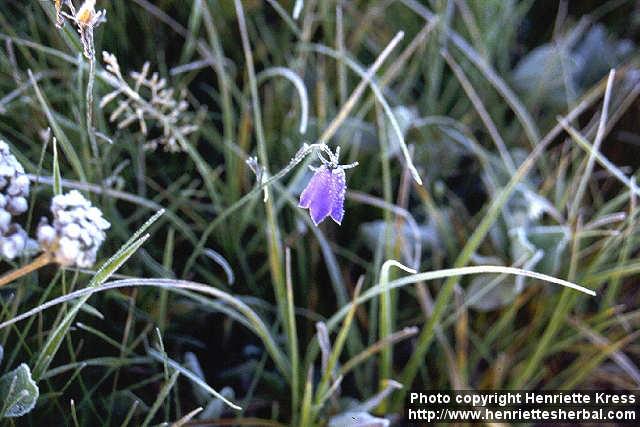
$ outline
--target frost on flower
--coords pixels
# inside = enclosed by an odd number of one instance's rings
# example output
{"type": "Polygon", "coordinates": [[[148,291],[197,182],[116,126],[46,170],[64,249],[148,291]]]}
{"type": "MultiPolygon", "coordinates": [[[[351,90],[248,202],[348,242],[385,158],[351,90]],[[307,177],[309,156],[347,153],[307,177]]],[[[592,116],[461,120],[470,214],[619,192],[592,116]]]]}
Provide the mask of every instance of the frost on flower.
{"type": "Polygon", "coordinates": [[[346,192],[346,180],[344,170],[357,166],[357,163],[346,165],[341,165],[338,163],[339,151],[339,146],[334,155],[327,147],[325,151],[329,157],[329,161],[319,153],[319,157],[323,164],[317,168],[312,168],[314,174],[307,186],[301,194],[300,199],[299,206],[306,209],[309,209],[311,218],[316,226],[329,216],[338,224],[341,224],[344,214],[344,200],[346,192]]]}
{"type": "Polygon", "coordinates": [[[105,239],[105,230],[110,227],[110,223],[104,219],[100,210],[92,205],[78,190],[73,190],[66,194],[55,196],[52,201],[51,210],[54,221],[50,224],[46,218],[42,219],[38,227],[37,234],[38,242],[43,250],[51,253],[54,261],[64,266],[74,266],[84,268],[89,268],[95,263],[97,251],[105,239]]]}
{"type": "Polygon", "coordinates": [[[12,259],[22,254],[30,242],[26,233],[20,225],[14,222],[14,217],[22,214],[28,210],[27,201],[30,183],[23,167],[11,153],[6,142],[0,140],[0,255],[7,259],[12,259]]]}

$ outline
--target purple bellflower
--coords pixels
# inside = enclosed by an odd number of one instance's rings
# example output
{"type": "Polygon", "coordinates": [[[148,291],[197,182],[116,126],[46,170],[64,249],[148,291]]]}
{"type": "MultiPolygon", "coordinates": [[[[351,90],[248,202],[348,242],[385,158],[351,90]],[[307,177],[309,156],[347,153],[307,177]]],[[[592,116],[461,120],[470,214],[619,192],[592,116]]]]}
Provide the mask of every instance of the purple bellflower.
{"type": "Polygon", "coordinates": [[[335,154],[331,152],[329,148],[325,147],[323,151],[329,156],[328,160],[318,151],[318,155],[323,165],[317,167],[309,166],[315,173],[300,196],[299,207],[309,209],[311,218],[313,222],[316,226],[329,216],[340,226],[344,215],[344,202],[346,190],[346,182],[344,170],[352,168],[358,165],[357,162],[346,165],[340,165],[338,161],[341,147],[337,147],[335,154]]]}

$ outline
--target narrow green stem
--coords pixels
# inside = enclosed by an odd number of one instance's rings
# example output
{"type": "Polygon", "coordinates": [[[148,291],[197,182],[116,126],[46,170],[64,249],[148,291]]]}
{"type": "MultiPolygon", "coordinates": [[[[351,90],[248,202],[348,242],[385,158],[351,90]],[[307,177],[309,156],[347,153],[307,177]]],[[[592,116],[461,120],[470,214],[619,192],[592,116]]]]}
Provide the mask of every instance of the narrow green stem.
{"type": "MultiPolygon", "coordinates": [[[[574,299],[574,294],[568,289],[564,289],[556,306],[548,325],[539,341],[533,354],[529,359],[523,372],[516,379],[513,384],[513,389],[521,389],[526,386],[528,382],[539,368],[540,363],[547,353],[552,340],[554,339],[565,319],[574,299]]],[[[571,258],[568,276],[568,280],[573,280],[576,274],[579,252],[579,248],[580,240],[578,236],[581,228],[579,220],[578,225],[574,227],[571,258]]]]}
{"type": "MultiPolygon", "coordinates": [[[[280,243],[280,235],[273,203],[269,196],[268,187],[264,187],[264,197],[267,220],[267,228],[268,250],[270,270],[280,318],[284,325],[288,341],[292,340],[291,336],[294,332],[289,329],[287,318],[286,292],[282,267],[282,249],[280,243]]],[[[258,87],[249,38],[243,9],[240,0],[235,0],[235,5],[247,70],[251,95],[254,121],[258,150],[258,155],[262,168],[262,177],[269,177],[268,157],[262,121],[262,116],[258,91],[258,87]]]]}
{"type": "Polygon", "coordinates": [[[295,305],[293,291],[291,265],[291,251],[287,247],[285,254],[286,289],[287,291],[287,321],[289,330],[292,331],[289,342],[289,354],[291,362],[291,379],[292,401],[292,411],[293,415],[292,424],[295,424],[295,420],[297,413],[299,401],[299,389],[300,385],[299,368],[300,362],[297,335],[297,331],[295,315],[295,305]]]}
{"type": "Polygon", "coordinates": [[[330,381],[333,376],[334,370],[336,366],[347,338],[358,305],[357,302],[362,286],[363,280],[360,280],[356,286],[351,306],[347,315],[344,320],[341,328],[337,336],[330,356],[327,365],[317,389],[315,397],[315,406],[313,411],[314,419],[327,396],[326,395],[330,387],[330,381]]]}

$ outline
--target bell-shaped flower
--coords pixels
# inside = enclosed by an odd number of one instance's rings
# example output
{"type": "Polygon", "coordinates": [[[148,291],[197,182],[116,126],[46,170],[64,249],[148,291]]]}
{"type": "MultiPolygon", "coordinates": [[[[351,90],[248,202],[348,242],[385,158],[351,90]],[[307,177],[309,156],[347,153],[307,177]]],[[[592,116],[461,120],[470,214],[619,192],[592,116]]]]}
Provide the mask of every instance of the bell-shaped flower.
{"type": "Polygon", "coordinates": [[[323,165],[316,170],[314,175],[305,189],[301,194],[299,206],[309,210],[312,221],[317,225],[329,216],[338,224],[341,224],[344,214],[344,210],[343,206],[346,189],[345,174],[342,169],[330,169],[323,165]]]}
{"type": "Polygon", "coordinates": [[[346,180],[344,170],[354,167],[358,164],[342,165],[338,164],[339,146],[334,155],[327,147],[325,151],[329,156],[329,160],[325,159],[320,153],[319,157],[323,164],[316,168],[312,167],[314,174],[307,186],[301,194],[300,198],[299,207],[309,209],[310,215],[313,222],[316,226],[328,217],[331,217],[336,223],[340,225],[344,216],[344,202],[346,191],[346,180]]]}

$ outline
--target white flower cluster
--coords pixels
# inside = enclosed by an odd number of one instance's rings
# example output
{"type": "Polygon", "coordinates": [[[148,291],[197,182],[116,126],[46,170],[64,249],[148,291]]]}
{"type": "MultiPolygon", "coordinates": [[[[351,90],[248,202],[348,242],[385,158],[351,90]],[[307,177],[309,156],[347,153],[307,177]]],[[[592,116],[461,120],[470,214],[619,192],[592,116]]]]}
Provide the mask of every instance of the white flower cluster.
{"type": "Polygon", "coordinates": [[[25,253],[35,252],[39,249],[49,253],[53,261],[65,266],[74,266],[85,268],[93,266],[99,248],[105,239],[105,230],[110,227],[109,222],[104,219],[100,210],[92,205],[82,194],[75,190],[63,195],[57,195],[52,200],[51,211],[53,215],[53,221],[51,225],[46,218],[42,219],[37,231],[37,242],[29,238],[27,232],[14,219],[28,210],[27,198],[29,194],[30,183],[23,167],[11,153],[7,143],[0,140],[0,258],[12,259],[25,253]]]}
{"type": "Polygon", "coordinates": [[[54,222],[50,224],[46,218],[41,219],[37,232],[37,239],[42,249],[51,253],[54,261],[63,266],[75,266],[83,268],[91,267],[95,263],[97,251],[105,239],[105,230],[110,227],[110,223],[104,219],[100,210],[92,205],[78,190],[73,190],[66,194],[55,196],[52,201],[51,210],[54,222]]]}
{"type": "Polygon", "coordinates": [[[27,199],[29,192],[29,181],[23,167],[11,153],[8,144],[0,140],[0,255],[7,259],[13,259],[17,256],[21,255],[30,244],[30,240],[22,227],[14,221],[14,217],[19,216],[28,210],[27,199]]]}

